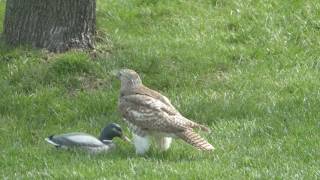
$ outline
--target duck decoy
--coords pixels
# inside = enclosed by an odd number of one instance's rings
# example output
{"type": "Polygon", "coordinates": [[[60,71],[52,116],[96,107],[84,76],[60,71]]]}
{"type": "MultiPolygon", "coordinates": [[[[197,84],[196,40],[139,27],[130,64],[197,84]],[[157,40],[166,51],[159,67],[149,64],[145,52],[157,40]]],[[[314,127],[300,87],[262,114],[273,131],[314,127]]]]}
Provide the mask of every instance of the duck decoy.
{"type": "Polygon", "coordinates": [[[115,147],[115,145],[112,140],[114,139],[112,138],[118,137],[128,142],[130,142],[129,138],[124,135],[122,131],[122,129],[118,124],[114,123],[110,123],[103,129],[99,137],[100,138],[97,138],[89,134],[85,133],[76,132],[57,135],[52,135],[47,138],[45,138],[46,141],[51,144],[58,148],[66,149],[77,148],[84,149],[92,153],[97,153],[109,151],[115,147]]]}

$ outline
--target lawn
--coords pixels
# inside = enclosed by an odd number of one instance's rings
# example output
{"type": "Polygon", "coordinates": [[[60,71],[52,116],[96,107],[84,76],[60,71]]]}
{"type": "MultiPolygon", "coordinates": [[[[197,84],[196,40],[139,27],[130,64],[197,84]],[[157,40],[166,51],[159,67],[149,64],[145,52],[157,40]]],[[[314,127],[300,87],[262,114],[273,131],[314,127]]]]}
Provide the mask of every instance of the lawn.
{"type": "MultiPolygon", "coordinates": [[[[218,179],[320,179],[320,22],[320,2],[316,0],[281,1],[275,0],[258,1],[242,0],[223,1],[217,0],[190,1],[186,0],[165,0],[161,1],[149,0],[98,0],[97,9],[97,53],[74,51],[61,54],[54,54],[26,47],[10,48],[0,43],[0,179],[218,179]],[[133,146],[116,139],[118,150],[108,154],[88,155],[84,152],[58,151],[45,142],[44,138],[51,134],[77,131],[81,131],[97,135],[107,122],[117,122],[129,133],[117,110],[117,102],[120,84],[110,73],[113,69],[119,69],[124,67],[133,69],[140,73],[145,85],[166,95],[183,115],[212,128],[212,134],[201,133],[217,149],[210,153],[200,152],[179,140],[175,140],[170,150],[162,154],[155,148],[143,156],[136,155],[133,146]]],[[[0,29],[3,21],[5,2],[0,0],[0,29]]]]}

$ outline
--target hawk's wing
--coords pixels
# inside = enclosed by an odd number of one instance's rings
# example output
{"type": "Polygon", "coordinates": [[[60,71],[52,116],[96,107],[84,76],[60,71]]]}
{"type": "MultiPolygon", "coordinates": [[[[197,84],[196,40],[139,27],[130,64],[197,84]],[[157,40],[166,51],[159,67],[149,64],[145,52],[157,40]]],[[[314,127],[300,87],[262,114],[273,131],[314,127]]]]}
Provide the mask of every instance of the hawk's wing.
{"type": "Polygon", "coordinates": [[[156,91],[149,88],[145,86],[139,86],[138,91],[135,93],[139,94],[142,93],[140,94],[146,95],[152,97],[156,99],[158,99],[162,102],[167,105],[167,108],[171,110],[172,112],[173,110],[176,114],[180,114],[171,103],[169,99],[165,96],[156,91]]]}
{"type": "Polygon", "coordinates": [[[148,96],[152,98],[156,99],[160,101],[165,105],[166,105],[166,110],[172,114],[180,114],[171,103],[169,99],[158,92],[151,89],[147,87],[142,85],[136,88],[128,90],[130,91],[125,91],[121,92],[122,94],[122,96],[137,95],[143,95],[148,96]]]}
{"type": "Polygon", "coordinates": [[[184,124],[188,124],[189,129],[190,128],[194,128],[195,127],[205,131],[210,131],[209,128],[206,127],[202,125],[192,121],[182,116],[179,111],[175,109],[175,108],[171,103],[169,99],[165,96],[156,91],[153,90],[145,86],[138,86],[140,87],[131,90],[131,95],[136,94],[144,95],[156,99],[160,101],[166,105],[166,108],[162,109],[171,115],[176,115],[180,120],[182,117],[184,124]]]}
{"type": "Polygon", "coordinates": [[[125,119],[131,123],[137,126],[143,130],[152,131],[164,132],[169,133],[176,133],[182,131],[189,128],[188,125],[181,115],[169,106],[160,100],[154,98],[146,95],[137,94],[133,95],[121,96],[119,106],[120,111],[125,119]]]}

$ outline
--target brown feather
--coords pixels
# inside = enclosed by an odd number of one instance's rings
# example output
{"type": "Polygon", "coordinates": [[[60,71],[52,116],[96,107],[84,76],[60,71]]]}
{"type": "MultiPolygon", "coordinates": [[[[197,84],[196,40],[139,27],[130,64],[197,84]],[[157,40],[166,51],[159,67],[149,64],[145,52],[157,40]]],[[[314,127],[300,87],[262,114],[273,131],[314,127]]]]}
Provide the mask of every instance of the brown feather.
{"type": "Polygon", "coordinates": [[[148,96],[161,101],[162,102],[167,105],[166,107],[161,109],[163,111],[169,114],[170,115],[181,115],[186,122],[188,123],[190,128],[198,128],[202,130],[203,131],[210,132],[210,130],[209,128],[205,126],[194,122],[188,119],[183,117],[179,112],[180,111],[176,110],[174,106],[173,106],[168,98],[153,90],[143,85],[141,85],[139,86],[126,91],[124,91],[120,94],[123,96],[134,95],[140,94],[138,95],[143,95],[148,96]]]}
{"type": "MultiPolygon", "coordinates": [[[[182,131],[189,127],[189,123],[186,123],[182,116],[178,115],[170,115],[161,108],[152,102],[159,101],[148,96],[140,95],[129,95],[121,97],[119,105],[119,109],[122,115],[126,120],[139,127],[145,130],[160,132],[174,133],[182,131]]],[[[167,106],[162,103],[165,109],[167,106]]]]}
{"type": "Polygon", "coordinates": [[[199,135],[191,130],[188,130],[175,134],[183,140],[196,148],[200,150],[209,151],[215,150],[214,149],[214,147],[199,135]]]}
{"type": "Polygon", "coordinates": [[[192,130],[194,128],[198,128],[205,131],[210,131],[207,127],[192,121],[182,116],[171,103],[169,99],[158,92],[148,88],[142,84],[142,82],[137,73],[131,70],[124,70],[120,78],[121,80],[121,84],[119,104],[119,109],[123,117],[130,125],[134,131],[140,134],[157,133],[164,133],[170,135],[175,135],[200,150],[213,150],[214,147],[192,130]]]}
{"type": "Polygon", "coordinates": [[[143,85],[140,85],[134,88],[125,90],[121,92],[121,96],[136,95],[143,95],[151,97],[155,99],[159,100],[168,106],[167,109],[171,114],[180,114],[171,103],[168,98],[162,95],[156,91],[153,90],[143,85]]]}

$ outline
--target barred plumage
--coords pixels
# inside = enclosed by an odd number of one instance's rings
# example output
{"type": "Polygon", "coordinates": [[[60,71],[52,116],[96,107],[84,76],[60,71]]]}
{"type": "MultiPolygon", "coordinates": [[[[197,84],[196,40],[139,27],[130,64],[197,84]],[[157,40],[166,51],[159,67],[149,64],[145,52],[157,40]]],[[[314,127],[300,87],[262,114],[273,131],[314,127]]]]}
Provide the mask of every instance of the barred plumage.
{"type": "Polygon", "coordinates": [[[177,136],[184,140],[186,142],[190,144],[200,150],[208,150],[206,151],[214,150],[214,147],[210,144],[204,139],[202,137],[191,130],[187,130],[180,133],[177,133],[177,136]]]}
{"type": "Polygon", "coordinates": [[[149,136],[154,136],[157,140],[160,149],[166,150],[170,147],[171,137],[178,137],[200,150],[214,150],[213,146],[193,131],[193,128],[198,128],[205,131],[209,131],[209,128],[192,121],[182,116],[174,107],[171,103],[168,98],[155,91],[150,89],[143,85],[139,76],[134,70],[124,69],[118,72],[117,76],[121,81],[121,85],[119,101],[119,109],[123,117],[128,124],[132,132],[134,133],[135,145],[137,153],[143,153],[147,151],[149,147],[149,136]],[[143,144],[144,148],[140,146],[139,143],[143,144]]]}

